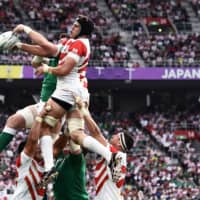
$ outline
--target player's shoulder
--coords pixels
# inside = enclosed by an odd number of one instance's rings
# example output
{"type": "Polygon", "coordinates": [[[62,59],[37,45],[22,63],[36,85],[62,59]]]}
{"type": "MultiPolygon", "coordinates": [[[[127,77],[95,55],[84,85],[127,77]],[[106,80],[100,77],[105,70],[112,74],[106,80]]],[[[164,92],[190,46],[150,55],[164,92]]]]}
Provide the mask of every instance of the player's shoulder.
{"type": "Polygon", "coordinates": [[[78,39],[77,39],[73,41],[72,41],[69,46],[70,46],[69,51],[73,52],[81,56],[85,56],[87,54],[88,50],[87,46],[82,40],[78,39]]]}
{"type": "Polygon", "coordinates": [[[89,47],[88,39],[84,39],[80,38],[78,39],[73,40],[72,45],[77,46],[83,48],[85,48],[86,49],[88,45],[89,47]]]}

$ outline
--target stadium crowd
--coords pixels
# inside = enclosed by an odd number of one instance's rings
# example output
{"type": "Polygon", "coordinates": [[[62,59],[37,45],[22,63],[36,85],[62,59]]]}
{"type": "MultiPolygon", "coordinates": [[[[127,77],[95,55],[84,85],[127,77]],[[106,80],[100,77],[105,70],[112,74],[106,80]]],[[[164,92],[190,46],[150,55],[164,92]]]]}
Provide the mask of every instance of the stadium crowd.
{"type": "MultiPolygon", "coordinates": [[[[126,46],[122,41],[121,36],[117,33],[108,34],[109,27],[113,26],[112,25],[110,20],[104,18],[102,13],[98,9],[96,1],[91,2],[88,0],[80,1],[80,7],[78,2],[67,1],[63,2],[63,1],[56,0],[54,1],[36,1],[20,1],[20,8],[25,11],[26,10],[30,10],[27,14],[25,22],[16,20],[8,27],[3,24],[3,31],[13,30],[15,24],[23,23],[27,24],[31,26],[35,29],[45,34],[49,40],[57,42],[59,38],[62,33],[67,33],[76,14],[86,14],[90,13],[90,17],[94,22],[96,26],[96,31],[91,35],[92,41],[92,58],[93,62],[90,63],[90,67],[100,63],[96,62],[100,60],[102,61],[101,66],[105,64],[109,66],[124,66],[124,60],[129,60],[130,58],[129,52],[126,46]],[[41,13],[37,11],[42,7],[41,13]]],[[[4,52],[6,53],[0,55],[1,64],[26,64],[30,63],[30,57],[19,51],[17,51],[12,54],[12,56],[8,56],[9,52],[4,52]],[[4,58],[7,57],[7,60],[4,58]]],[[[17,16],[17,12],[13,12],[13,15],[17,16]]],[[[3,10],[6,5],[2,5],[2,10],[3,10]]],[[[14,10],[14,6],[9,8],[14,10]]]]}
{"type": "MultiPolygon", "coordinates": [[[[114,114],[110,112],[103,112],[99,115],[93,114],[104,135],[108,137],[113,134],[120,131],[127,131],[134,135],[135,140],[133,149],[128,153],[128,171],[125,186],[123,190],[123,194],[126,200],[140,199],[149,200],[159,199],[168,200],[180,200],[184,199],[191,200],[189,199],[196,200],[200,199],[199,183],[200,167],[199,154],[193,145],[193,141],[186,138],[182,140],[174,136],[175,122],[180,125],[184,115],[188,117],[185,118],[186,124],[192,121],[195,126],[199,124],[200,117],[199,113],[186,113],[186,111],[178,112],[175,116],[173,112],[159,112],[154,110],[153,112],[142,113],[138,113],[136,118],[130,117],[130,113],[125,113],[119,112],[114,114]],[[137,119],[140,122],[141,126],[136,123],[137,119]]],[[[1,153],[1,177],[0,175],[1,192],[0,197],[6,196],[13,192],[14,187],[13,186],[15,175],[15,152],[18,145],[26,136],[26,132],[19,132],[16,138],[9,146],[6,151],[1,153]]],[[[95,194],[93,176],[93,168],[95,155],[92,153],[87,156],[87,188],[92,200],[95,194]]],[[[3,123],[8,115],[2,112],[1,115],[1,122],[3,123]]],[[[52,195],[51,191],[48,195],[52,195]]]]}
{"type": "MultiPolygon", "coordinates": [[[[153,66],[163,67],[170,66],[174,67],[185,66],[199,66],[199,34],[192,32],[190,20],[189,16],[181,1],[176,0],[166,1],[131,1],[123,0],[119,1],[111,0],[107,0],[106,3],[121,27],[126,30],[128,34],[132,34],[132,41],[128,41],[137,49],[139,54],[144,61],[146,66],[150,67],[153,66]],[[151,33],[151,29],[147,30],[149,26],[144,27],[144,19],[149,18],[158,18],[170,21],[166,26],[171,26],[170,32],[158,31],[151,33]]],[[[17,23],[25,23],[42,32],[52,41],[57,41],[61,33],[66,33],[70,26],[75,15],[73,14],[85,14],[89,13],[96,25],[96,30],[92,36],[92,52],[90,66],[94,66],[133,67],[137,61],[130,60],[130,51],[127,46],[122,35],[116,32],[112,33],[112,20],[105,17],[98,7],[97,1],[92,1],[86,0],[78,2],[68,1],[63,2],[58,0],[54,0],[53,3],[49,1],[19,1],[20,3],[17,7],[20,7],[21,11],[19,15],[19,11],[13,1],[6,0],[1,2],[0,6],[2,19],[2,31],[7,31],[13,28],[17,23]],[[9,24],[9,19],[15,19],[9,24]],[[21,15],[24,16],[20,18],[22,21],[18,22],[21,15]],[[41,12],[36,12],[42,7],[41,12]]],[[[29,57],[18,51],[11,56],[9,55],[7,60],[4,58],[10,53],[1,54],[1,64],[7,63],[18,64],[25,64],[30,63],[29,57]]],[[[198,13],[198,1],[191,1],[191,5],[195,10],[194,12],[198,13]]]]}

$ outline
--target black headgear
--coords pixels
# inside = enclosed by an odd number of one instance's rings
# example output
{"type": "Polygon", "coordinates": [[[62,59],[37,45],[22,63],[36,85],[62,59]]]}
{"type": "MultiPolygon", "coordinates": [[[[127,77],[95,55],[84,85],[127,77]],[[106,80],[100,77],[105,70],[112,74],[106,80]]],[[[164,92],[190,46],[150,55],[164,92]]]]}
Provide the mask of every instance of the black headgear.
{"type": "Polygon", "coordinates": [[[83,15],[79,15],[77,19],[76,17],[76,21],[80,24],[81,28],[80,32],[77,37],[84,35],[90,36],[92,32],[94,29],[94,25],[92,21],[88,17],[83,15]]]}
{"type": "Polygon", "coordinates": [[[133,145],[133,139],[130,134],[123,132],[118,133],[120,134],[120,141],[122,148],[125,152],[129,150],[133,145]]]}
{"type": "Polygon", "coordinates": [[[24,141],[22,141],[19,145],[17,149],[17,153],[20,154],[23,150],[25,146],[26,142],[26,140],[24,141]]]}

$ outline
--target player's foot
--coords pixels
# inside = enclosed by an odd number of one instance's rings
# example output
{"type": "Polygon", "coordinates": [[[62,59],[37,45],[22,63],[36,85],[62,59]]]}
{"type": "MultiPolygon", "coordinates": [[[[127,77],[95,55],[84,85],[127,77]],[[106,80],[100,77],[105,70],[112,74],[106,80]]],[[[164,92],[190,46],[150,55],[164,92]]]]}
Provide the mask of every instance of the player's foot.
{"type": "Polygon", "coordinates": [[[54,166],[50,171],[44,173],[43,177],[41,181],[38,185],[39,188],[46,188],[46,187],[48,184],[49,183],[55,179],[58,175],[58,170],[57,172],[54,166]]]}
{"type": "Polygon", "coordinates": [[[112,153],[111,161],[110,161],[109,165],[111,172],[112,178],[114,182],[117,182],[120,176],[122,168],[122,164],[121,159],[122,161],[122,157],[120,153],[120,152],[116,153],[112,153]]]}

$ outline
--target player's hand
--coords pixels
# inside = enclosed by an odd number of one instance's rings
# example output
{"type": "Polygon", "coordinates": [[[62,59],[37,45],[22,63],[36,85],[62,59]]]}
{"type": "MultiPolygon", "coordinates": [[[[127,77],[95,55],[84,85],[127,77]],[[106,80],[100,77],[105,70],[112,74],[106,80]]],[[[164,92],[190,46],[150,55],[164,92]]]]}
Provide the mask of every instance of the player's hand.
{"type": "Polygon", "coordinates": [[[45,116],[46,116],[51,109],[51,106],[48,104],[47,103],[39,114],[39,116],[43,118],[45,116]]]}
{"type": "Polygon", "coordinates": [[[75,97],[75,102],[77,106],[80,110],[83,108],[84,104],[80,97],[78,96],[75,97]]]}
{"type": "Polygon", "coordinates": [[[19,33],[24,31],[24,25],[22,24],[17,25],[13,30],[13,33],[19,33]]]}
{"type": "Polygon", "coordinates": [[[82,116],[89,116],[90,114],[88,109],[84,102],[83,102],[79,96],[75,96],[74,99],[75,97],[75,104],[77,108],[78,108],[82,116]]]}
{"type": "Polygon", "coordinates": [[[44,118],[48,113],[50,110],[51,112],[51,105],[47,104],[46,104],[40,113],[36,116],[35,120],[40,123],[42,123],[44,118]]]}
{"type": "Polygon", "coordinates": [[[43,59],[43,57],[39,56],[35,55],[37,56],[34,56],[31,62],[32,66],[35,68],[36,68],[42,65],[43,59]]]}
{"type": "Polygon", "coordinates": [[[44,74],[44,70],[42,65],[38,67],[37,68],[35,71],[35,75],[38,77],[44,74]]]}
{"type": "Polygon", "coordinates": [[[37,76],[40,76],[44,74],[44,73],[48,73],[48,71],[50,67],[46,64],[42,63],[42,65],[38,67],[37,68],[35,72],[36,77],[37,76]]]}

